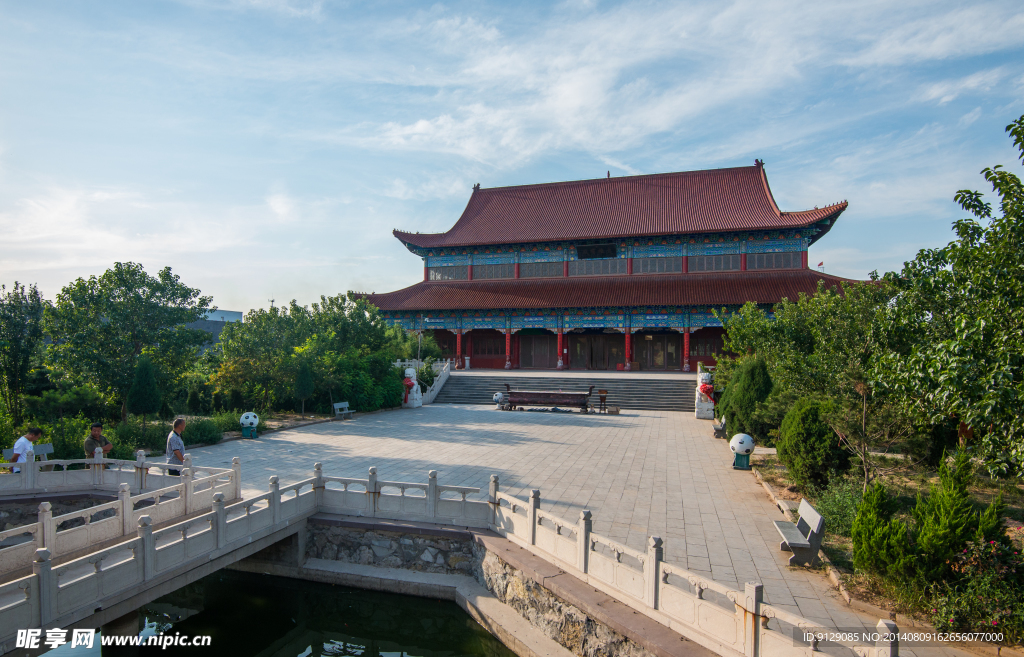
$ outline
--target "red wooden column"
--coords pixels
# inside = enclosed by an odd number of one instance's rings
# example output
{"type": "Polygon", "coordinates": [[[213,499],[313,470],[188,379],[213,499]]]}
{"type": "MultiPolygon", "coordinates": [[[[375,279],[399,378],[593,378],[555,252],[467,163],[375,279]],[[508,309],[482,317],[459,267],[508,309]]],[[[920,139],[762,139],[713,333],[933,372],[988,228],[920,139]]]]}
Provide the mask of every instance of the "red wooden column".
{"type": "Polygon", "coordinates": [[[468,280],[472,280],[473,278],[473,265],[469,263],[468,268],[468,280]]]}
{"type": "Polygon", "coordinates": [[[512,369],[511,356],[511,330],[505,329],[505,344],[506,358],[505,369],[512,369]]]}
{"type": "Polygon", "coordinates": [[[689,360],[690,332],[689,327],[684,328],[682,356],[682,367],[683,371],[690,371],[689,360]]]}
{"type": "Polygon", "coordinates": [[[631,329],[626,327],[625,332],[625,358],[624,371],[631,371],[632,347],[632,342],[631,329]]]}
{"type": "Polygon", "coordinates": [[[745,254],[740,254],[741,256],[741,262],[740,260],[741,267],[741,271],[746,271],[747,269],[747,254],[743,253],[745,254]]]}
{"type": "Polygon", "coordinates": [[[627,275],[632,275],[633,273],[633,259],[634,258],[631,257],[627,258],[627,275]]]}
{"type": "Polygon", "coordinates": [[[801,252],[801,266],[804,270],[808,268],[808,251],[805,250],[801,252]]]}
{"type": "Polygon", "coordinates": [[[462,330],[458,329],[456,332],[456,350],[455,358],[456,360],[455,369],[464,369],[464,361],[462,358],[462,330]]]}
{"type": "Polygon", "coordinates": [[[563,277],[567,277],[569,276],[568,269],[568,261],[563,261],[563,277]]]}
{"type": "Polygon", "coordinates": [[[688,273],[688,259],[686,255],[685,255],[683,256],[682,257],[682,263],[681,272],[685,274],[686,273],[688,273]]]}
{"type": "MultiPolygon", "coordinates": [[[[424,266],[424,281],[428,281],[429,279],[429,268],[426,266],[424,266]]],[[[805,260],[806,262],[806,257],[805,260]]]]}
{"type": "Polygon", "coordinates": [[[514,266],[514,278],[519,280],[520,276],[520,263],[516,262],[514,266]]]}
{"type": "Polygon", "coordinates": [[[563,332],[563,328],[557,328],[557,349],[558,353],[557,364],[556,368],[559,370],[565,369],[563,358],[564,345],[563,332]]]}

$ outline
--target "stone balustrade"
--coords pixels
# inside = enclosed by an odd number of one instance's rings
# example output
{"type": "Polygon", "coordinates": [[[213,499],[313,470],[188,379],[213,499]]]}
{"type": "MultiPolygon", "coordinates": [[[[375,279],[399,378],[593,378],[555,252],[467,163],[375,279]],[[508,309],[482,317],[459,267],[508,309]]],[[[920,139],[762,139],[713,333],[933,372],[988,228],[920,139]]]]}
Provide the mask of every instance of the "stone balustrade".
{"type": "MultiPolygon", "coordinates": [[[[721,655],[760,657],[802,655],[810,657],[818,648],[794,639],[794,630],[823,630],[814,623],[764,603],[762,584],[748,583],[738,591],[663,561],[662,539],[649,536],[647,550],[639,551],[592,532],[592,514],[584,509],[575,523],[540,509],[540,491],[533,490],[527,502],[500,491],[497,475],[491,477],[487,502],[466,499],[476,488],[438,485],[436,471],[429,472],[426,484],[378,480],[376,468],[370,468],[367,479],[324,476],[318,462],[313,477],[281,488],[277,476],[270,478],[269,492],[226,506],[224,492],[213,492],[210,511],[156,531],[148,514],[137,519],[134,537],[54,568],[50,549],[35,549],[32,574],[0,586],[0,633],[86,616],[99,601],[113,597],[190,565],[207,563],[317,513],[424,521],[467,527],[487,527],[552,564],[689,639],[721,655]]],[[[896,644],[880,643],[872,648],[851,644],[847,648],[864,657],[892,657],[898,654],[896,644]]],[[[879,620],[880,634],[890,632],[896,626],[879,620]]]]}
{"type": "Polygon", "coordinates": [[[240,460],[235,458],[231,469],[194,467],[188,454],[179,475],[169,475],[167,463],[146,461],[143,452],[138,452],[136,461],[106,459],[99,450],[93,459],[35,462],[30,455],[19,473],[0,474],[0,494],[22,498],[50,494],[116,492],[117,500],[54,517],[49,501],[39,504],[38,522],[0,532],[0,575],[26,567],[37,549],[45,548],[53,558],[73,553],[107,541],[135,533],[140,518],[145,515],[157,524],[212,507],[214,495],[221,493],[231,500],[241,497],[240,460]]]}

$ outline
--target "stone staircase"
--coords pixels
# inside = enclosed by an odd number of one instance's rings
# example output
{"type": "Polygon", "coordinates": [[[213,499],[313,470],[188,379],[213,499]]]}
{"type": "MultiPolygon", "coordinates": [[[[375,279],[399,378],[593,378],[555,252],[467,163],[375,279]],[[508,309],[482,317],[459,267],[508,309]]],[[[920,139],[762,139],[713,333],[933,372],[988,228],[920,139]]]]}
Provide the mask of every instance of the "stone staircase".
{"type": "Polygon", "coordinates": [[[546,376],[532,376],[520,374],[509,376],[498,373],[494,375],[465,375],[453,372],[435,399],[433,403],[465,404],[493,404],[494,392],[505,392],[505,382],[519,390],[558,391],[585,391],[589,386],[594,385],[593,404],[598,403],[597,390],[604,389],[608,391],[607,404],[627,410],[645,410],[694,412],[696,380],[652,377],[590,378],[584,375],[546,376]]]}

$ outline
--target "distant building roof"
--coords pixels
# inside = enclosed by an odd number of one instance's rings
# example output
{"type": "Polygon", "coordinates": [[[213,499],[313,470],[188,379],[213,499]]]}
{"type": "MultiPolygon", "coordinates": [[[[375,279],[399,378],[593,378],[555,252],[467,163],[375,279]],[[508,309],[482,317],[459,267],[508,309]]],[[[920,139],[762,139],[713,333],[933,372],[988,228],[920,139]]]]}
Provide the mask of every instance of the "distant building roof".
{"type": "Polygon", "coordinates": [[[477,281],[447,281],[421,282],[396,292],[366,295],[369,302],[385,311],[403,311],[566,308],[595,306],[698,305],[734,305],[752,301],[758,303],[775,303],[784,298],[796,301],[800,294],[813,295],[820,280],[830,287],[853,281],[806,269],[792,270],[769,270],[728,273],[578,277],[539,279],[512,279],[477,281]]]}
{"type": "Polygon", "coordinates": [[[821,236],[847,207],[846,202],[800,212],[783,212],[777,206],[771,194],[762,163],[755,166],[482,189],[475,188],[467,206],[457,223],[445,233],[411,233],[395,230],[393,234],[407,245],[423,248],[450,247],[572,240],[624,238],[644,236],[801,228],[824,222],[814,240],[821,236]]]}
{"type": "Polygon", "coordinates": [[[205,319],[210,321],[229,322],[236,322],[243,321],[243,313],[239,311],[233,311],[217,309],[215,310],[208,311],[205,319]]]}

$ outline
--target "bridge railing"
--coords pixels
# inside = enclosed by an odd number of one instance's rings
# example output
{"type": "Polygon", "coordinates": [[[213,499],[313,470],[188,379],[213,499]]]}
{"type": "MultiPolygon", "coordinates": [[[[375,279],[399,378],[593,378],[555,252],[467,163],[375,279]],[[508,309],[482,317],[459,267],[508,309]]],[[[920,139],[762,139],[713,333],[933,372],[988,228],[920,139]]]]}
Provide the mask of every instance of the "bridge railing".
{"type": "MultiPolygon", "coordinates": [[[[323,476],[320,464],[316,464],[313,477],[284,487],[272,476],[268,492],[225,507],[223,493],[214,493],[211,511],[155,532],[149,516],[139,518],[136,537],[53,568],[49,549],[36,549],[32,575],[0,585],[0,628],[37,627],[79,610],[86,615],[97,601],[122,594],[135,586],[191,563],[206,562],[319,511],[399,519],[438,518],[438,501],[452,502],[452,524],[473,527],[480,513],[493,530],[626,605],[718,654],[769,657],[776,655],[812,655],[819,647],[801,639],[794,631],[814,632],[822,629],[816,623],[764,603],[761,583],[747,583],[740,591],[663,561],[663,540],[649,536],[646,550],[637,550],[592,531],[592,514],[584,509],[575,523],[540,508],[540,492],[534,489],[526,501],[500,491],[497,476],[491,476],[487,502],[464,499],[478,488],[437,485],[436,471],[429,472],[427,484],[378,480],[376,469],[371,467],[367,480],[323,476]],[[399,494],[381,493],[382,489],[398,489],[399,494]],[[362,492],[349,490],[350,485],[362,488],[362,492]],[[407,490],[424,494],[406,495],[407,490]]],[[[851,642],[839,648],[866,657],[897,654],[895,645],[881,642],[869,647],[851,642]]],[[[883,620],[876,626],[881,637],[894,632],[895,625],[883,620]]]]}
{"type": "MultiPolygon", "coordinates": [[[[135,462],[99,458],[38,463],[31,461],[21,464],[24,472],[0,477],[14,476],[37,486],[53,486],[59,492],[117,491],[117,500],[54,517],[51,502],[40,503],[36,523],[0,532],[0,575],[23,568],[31,561],[35,549],[46,548],[52,557],[59,557],[114,539],[135,533],[140,518],[147,515],[155,525],[212,507],[214,496],[219,492],[229,499],[240,498],[240,460],[234,457],[232,469],[191,466],[191,458],[188,454],[178,476],[167,473],[171,467],[167,463],[145,461],[140,452],[135,462]],[[30,470],[51,465],[64,467],[55,471],[38,471],[33,480],[30,470]],[[86,469],[67,469],[68,465],[83,465],[86,469]],[[206,476],[195,478],[197,472],[206,476]]],[[[38,489],[7,487],[0,488],[3,493],[41,493],[38,489]]],[[[43,492],[55,492],[44,487],[43,492]]]]}

